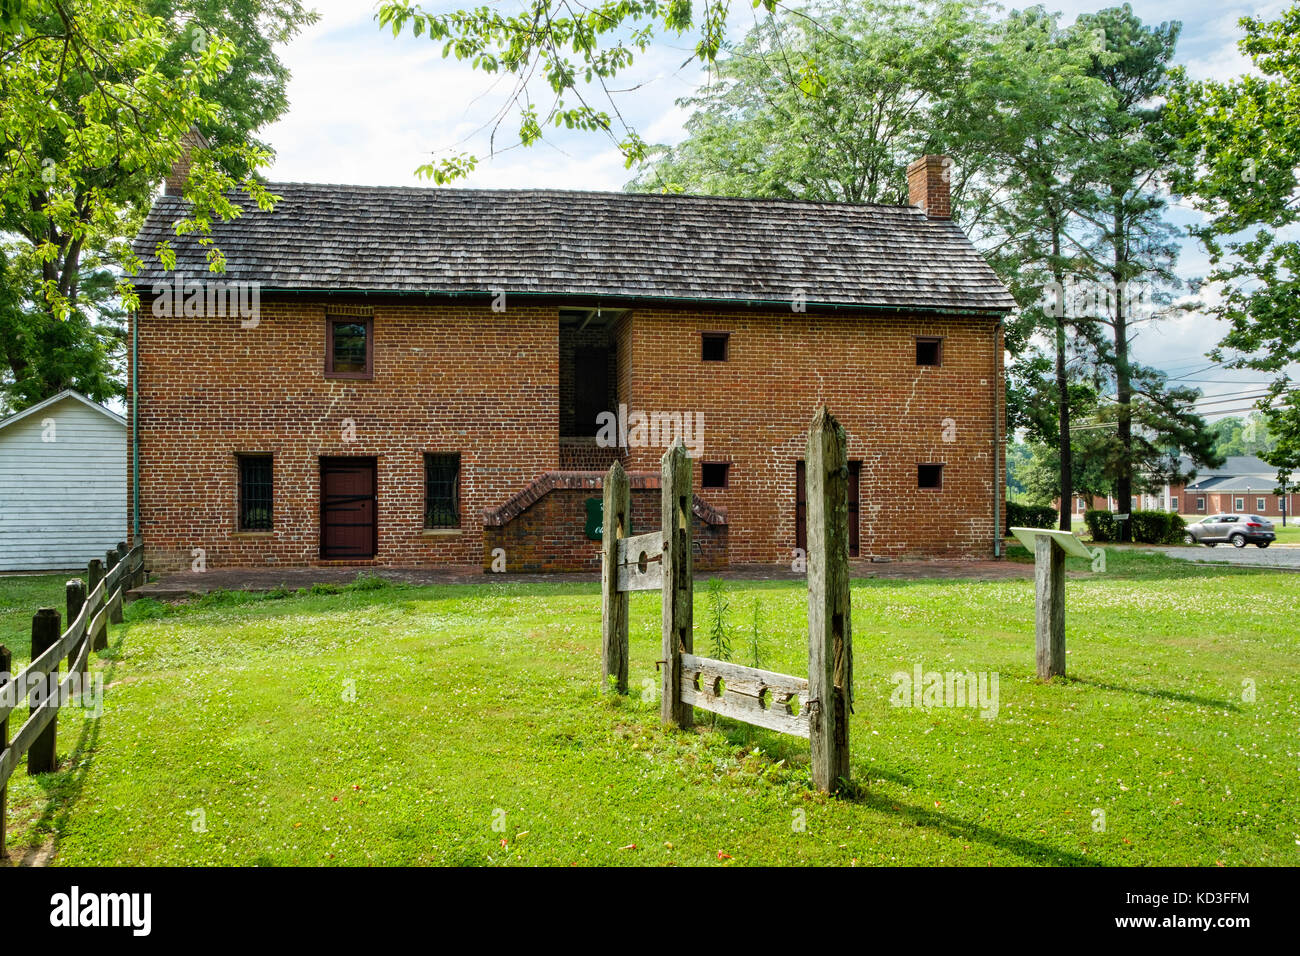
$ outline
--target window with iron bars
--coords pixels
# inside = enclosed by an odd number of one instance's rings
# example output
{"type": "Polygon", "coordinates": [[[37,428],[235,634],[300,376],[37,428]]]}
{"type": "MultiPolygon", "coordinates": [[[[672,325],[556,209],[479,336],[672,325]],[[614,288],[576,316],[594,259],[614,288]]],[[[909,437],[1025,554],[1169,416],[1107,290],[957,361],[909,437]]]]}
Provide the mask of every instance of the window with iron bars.
{"type": "Polygon", "coordinates": [[[273,527],[273,478],[272,455],[244,455],[239,457],[239,529],[245,531],[270,531],[273,527]]]}
{"type": "Polygon", "coordinates": [[[455,453],[425,453],[425,528],[431,529],[444,528],[456,528],[460,526],[459,493],[460,455],[455,453]]]}

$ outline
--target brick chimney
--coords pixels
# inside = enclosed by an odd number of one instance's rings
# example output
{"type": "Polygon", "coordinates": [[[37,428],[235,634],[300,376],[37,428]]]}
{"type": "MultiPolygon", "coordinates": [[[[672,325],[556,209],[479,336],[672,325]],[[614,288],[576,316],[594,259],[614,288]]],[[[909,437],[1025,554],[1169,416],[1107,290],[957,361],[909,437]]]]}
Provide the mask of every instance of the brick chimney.
{"type": "Polygon", "coordinates": [[[164,195],[181,196],[183,193],[183,186],[189,174],[192,163],[191,154],[195,148],[204,149],[209,148],[209,144],[197,128],[192,126],[182,137],[182,151],[180,156],[173,165],[165,180],[164,187],[164,195]]]}
{"type": "Polygon", "coordinates": [[[932,219],[951,219],[950,181],[952,161],[944,155],[925,155],[911,163],[907,169],[910,204],[919,207],[932,219]]]}

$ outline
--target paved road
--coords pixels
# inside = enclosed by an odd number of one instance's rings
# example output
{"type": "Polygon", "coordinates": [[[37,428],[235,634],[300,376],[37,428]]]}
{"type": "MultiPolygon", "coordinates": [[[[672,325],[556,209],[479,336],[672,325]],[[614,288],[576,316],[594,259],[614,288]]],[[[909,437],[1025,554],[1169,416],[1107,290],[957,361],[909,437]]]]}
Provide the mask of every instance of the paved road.
{"type": "Polygon", "coordinates": [[[1226,563],[1245,566],[1267,567],[1300,570],[1300,547],[1272,545],[1265,550],[1252,545],[1239,549],[1223,543],[1213,548],[1202,546],[1174,547],[1159,549],[1169,556],[1197,562],[1226,563]]]}

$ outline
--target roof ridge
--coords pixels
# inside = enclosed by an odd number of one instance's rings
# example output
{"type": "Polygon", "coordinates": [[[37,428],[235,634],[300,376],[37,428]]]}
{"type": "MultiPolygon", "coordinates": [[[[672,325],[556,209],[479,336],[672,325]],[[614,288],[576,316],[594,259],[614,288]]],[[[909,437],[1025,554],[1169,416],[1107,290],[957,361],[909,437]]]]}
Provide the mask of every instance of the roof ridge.
{"type": "MultiPolygon", "coordinates": [[[[352,190],[385,191],[425,194],[477,194],[574,196],[620,198],[636,201],[685,200],[712,202],[732,202],[744,204],[781,204],[826,207],[837,209],[858,209],[889,210],[935,222],[950,222],[950,220],[929,220],[920,208],[911,204],[876,203],[766,196],[739,196],[703,193],[646,193],[617,190],[589,190],[543,187],[488,187],[466,186],[462,187],[321,183],[291,180],[287,181],[264,181],[263,186],[273,192],[278,188],[305,188],[329,190],[352,190]]],[[[180,196],[166,196],[165,198],[184,201],[180,196]]]]}

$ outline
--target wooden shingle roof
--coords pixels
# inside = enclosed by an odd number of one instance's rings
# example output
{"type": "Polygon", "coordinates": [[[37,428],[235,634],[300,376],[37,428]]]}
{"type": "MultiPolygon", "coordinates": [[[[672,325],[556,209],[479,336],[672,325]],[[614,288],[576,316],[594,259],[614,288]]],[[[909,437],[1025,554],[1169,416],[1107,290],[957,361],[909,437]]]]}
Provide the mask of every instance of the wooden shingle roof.
{"type": "MultiPolygon", "coordinates": [[[[1014,306],[1009,293],[961,230],[950,221],[931,219],[915,207],[570,191],[377,187],[272,183],[269,190],[283,197],[273,213],[261,212],[247,202],[241,218],[213,224],[212,236],[228,260],[224,279],[261,283],[263,290],[392,292],[438,294],[491,293],[593,296],[617,299],[765,303],[789,302],[801,292],[808,304],[894,309],[1004,313],[1014,306]]],[[[192,236],[176,238],[172,224],[185,213],[182,198],[163,195],[156,200],[135,245],[148,267],[135,281],[141,289],[168,278],[152,254],[158,240],[170,238],[177,253],[177,269],[193,279],[207,272],[205,253],[192,236]]]]}

